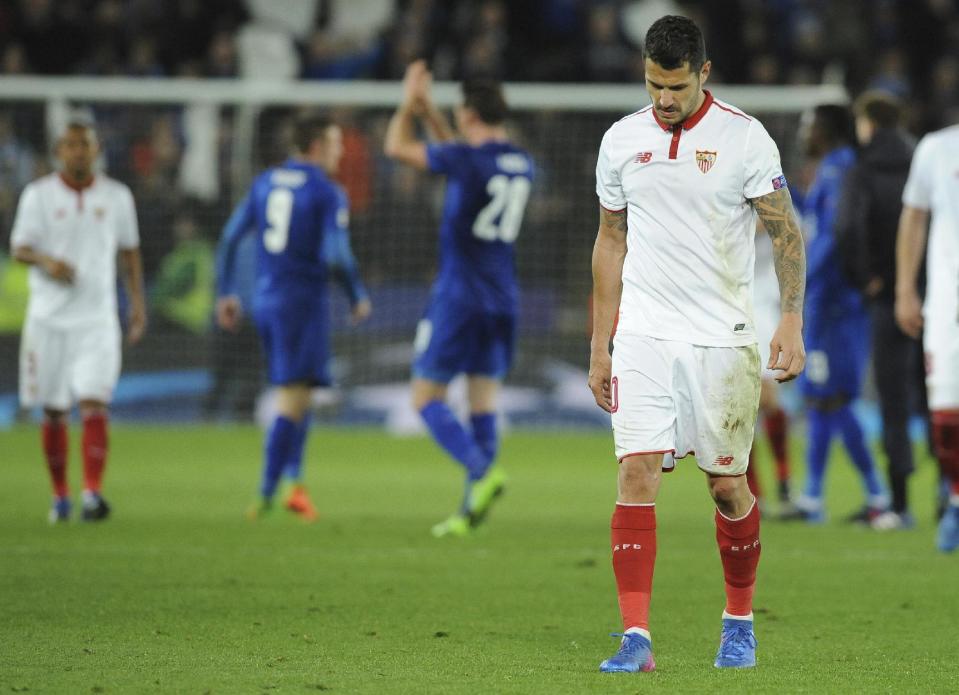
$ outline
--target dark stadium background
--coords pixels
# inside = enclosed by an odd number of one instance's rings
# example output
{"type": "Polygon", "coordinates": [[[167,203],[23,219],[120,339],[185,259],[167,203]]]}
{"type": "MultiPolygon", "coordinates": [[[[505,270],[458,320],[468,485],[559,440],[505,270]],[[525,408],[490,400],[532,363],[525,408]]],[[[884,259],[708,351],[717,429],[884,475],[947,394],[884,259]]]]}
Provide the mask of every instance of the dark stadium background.
{"type": "MultiPolygon", "coordinates": [[[[641,39],[650,21],[670,11],[689,14],[703,26],[713,67],[712,83],[721,96],[725,85],[747,85],[762,97],[763,87],[826,88],[850,97],[867,88],[883,88],[908,100],[910,129],[917,135],[953,120],[959,85],[959,3],[942,0],[730,0],[722,2],[543,0],[522,1],[228,0],[8,0],[0,4],[0,283],[0,424],[29,416],[16,408],[16,354],[25,295],[24,270],[7,261],[7,242],[19,191],[29,180],[49,170],[54,114],[79,109],[97,120],[107,173],[132,186],[137,205],[152,319],[145,343],[124,355],[124,374],[114,411],[119,420],[250,419],[249,392],[261,390],[262,371],[252,342],[216,341],[210,320],[196,318],[199,303],[212,304],[210,262],[222,226],[254,172],[284,157],[289,119],[300,110],[329,109],[348,129],[342,179],[352,198],[352,242],[374,297],[374,319],[358,330],[346,329],[344,301],[337,297],[336,369],[342,388],[317,398],[324,418],[335,422],[389,423],[400,430],[416,426],[404,408],[411,339],[436,265],[435,238],[442,184],[398,168],[381,155],[381,143],[390,108],[385,102],[331,105],[314,99],[292,106],[304,85],[373,85],[388,90],[412,57],[426,56],[440,82],[484,74],[506,80],[518,94],[528,82],[562,96],[575,83],[635,91],[636,106],[643,104],[641,39]],[[123,81],[111,99],[56,98],[60,78],[161,79],[173,93],[188,81],[208,79],[215,85],[272,82],[287,87],[283,105],[219,104],[215,116],[191,120],[190,102],[123,103],[123,81]],[[210,401],[211,365],[226,354],[241,370],[220,402],[210,401]],[[212,143],[198,171],[192,147],[199,129],[212,143]],[[194,302],[192,319],[184,321],[178,302],[194,302]]],[[[582,384],[586,357],[590,251],[597,218],[591,179],[597,145],[607,125],[629,110],[618,101],[605,109],[601,100],[585,108],[517,108],[512,134],[535,155],[539,174],[517,247],[523,289],[520,348],[506,403],[513,424],[604,424],[582,384]]],[[[806,175],[795,144],[800,107],[756,112],[779,143],[791,182],[800,186],[806,175]]]]}

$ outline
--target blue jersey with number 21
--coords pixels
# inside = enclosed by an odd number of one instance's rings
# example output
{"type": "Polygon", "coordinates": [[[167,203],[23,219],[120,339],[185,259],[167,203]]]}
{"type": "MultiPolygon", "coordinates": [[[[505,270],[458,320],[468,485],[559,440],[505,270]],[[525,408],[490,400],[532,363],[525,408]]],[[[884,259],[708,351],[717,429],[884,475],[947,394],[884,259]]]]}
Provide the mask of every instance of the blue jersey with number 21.
{"type": "Polygon", "coordinates": [[[434,299],[491,314],[515,314],[518,306],[518,288],[515,269],[514,248],[530,191],[533,172],[532,159],[525,151],[507,142],[488,142],[477,147],[461,144],[431,144],[427,150],[428,169],[448,177],[440,233],[440,268],[433,290],[434,299]]]}

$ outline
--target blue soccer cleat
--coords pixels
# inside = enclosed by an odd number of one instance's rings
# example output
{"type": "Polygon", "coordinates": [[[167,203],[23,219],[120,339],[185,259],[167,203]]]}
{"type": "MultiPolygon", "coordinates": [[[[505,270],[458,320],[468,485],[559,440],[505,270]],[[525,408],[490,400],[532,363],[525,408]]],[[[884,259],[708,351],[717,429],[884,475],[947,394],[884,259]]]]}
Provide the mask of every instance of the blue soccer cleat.
{"type": "Polygon", "coordinates": [[[939,523],[937,535],[937,548],[942,552],[951,552],[959,548],[959,505],[950,504],[945,510],[939,523]]]}
{"type": "MultiPolygon", "coordinates": [[[[655,665],[650,640],[637,633],[627,633],[622,635],[620,650],[612,657],[603,661],[598,669],[602,672],[627,672],[632,673],[654,671],[655,665]]],[[[617,632],[611,636],[621,636],[617,632]]]]}
{"type": "Polygon", "coordinates": [[[721,642],[714,665],[718,668],[745,668],[756,667],[756,657],[755,653],[757,642],[753,629],[753,621],[724,618],[721,636],[721,642]]]}
{"type": "Polygon", "coordinates": [[[55,497],[48,515],[48,520],[50,524],[55,524],[69,521],[72,506],[69,497],[55,497]]]}

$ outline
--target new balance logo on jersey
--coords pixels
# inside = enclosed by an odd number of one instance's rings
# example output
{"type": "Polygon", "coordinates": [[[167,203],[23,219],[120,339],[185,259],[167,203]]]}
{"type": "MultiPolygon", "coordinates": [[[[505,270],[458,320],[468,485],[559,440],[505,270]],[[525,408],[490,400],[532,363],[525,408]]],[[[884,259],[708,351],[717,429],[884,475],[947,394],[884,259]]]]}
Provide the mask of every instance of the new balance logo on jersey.
{"type": "Polygon", "coordinates": [[[646,164],[651,160],[652,156],[652,152],[646,151],[637,153],[634,159],[634,163],[646,164]]]}
{"type": "Polygon", "coordinates": [[[642,544],[616,544],[613,548],[613,552],[628,550],[642,550],[642,544]]]}
{"type": "Polygon", "coordinates": [[[725,456],[721,455],[716,457],[714,461],[714,465],[721,466],[727,466],[732,464],[734,460],[734,456],[725,456]]]}

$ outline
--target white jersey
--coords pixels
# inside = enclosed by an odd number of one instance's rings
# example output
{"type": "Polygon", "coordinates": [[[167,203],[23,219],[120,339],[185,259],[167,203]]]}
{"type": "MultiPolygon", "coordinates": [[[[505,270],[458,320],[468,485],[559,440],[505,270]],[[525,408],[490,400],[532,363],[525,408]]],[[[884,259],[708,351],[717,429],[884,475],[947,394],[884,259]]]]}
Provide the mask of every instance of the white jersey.
{"type": "Polygon", "coordinates": [[[931,220],[927,249],[927,284],[923,310],[924,325],[923,338],[927,372],[926,383],[929,406],[931,410],[959,409],[959,158],[959,125],[927,134],[920,142],[915,151],[902,200],[905,205],[931,212],[931,220]]]}
{"type": "Polygon", "coordinates": [[[756,220],[750,201],[786,186],[777,147],[760,122],[707,93],[703,106],[679,127],[662,126],[651,106],[618,121],[604,135],[597,162],[597,193],[602,207],[612,211],[627,210],[628,233],[618,331],[706,346],[742,346],[756,343],[753,310],[754,243],[756,220]]]}
{"type": "Polygon", "coordinates": [[[902,199],[905,205],[932,212],[927,251],[927,285],[923,312],[926,321],[933,324],[940,321],[954,323],[959,319],[959,125],[925,135],[916,148],[902,199]]]}
{"type": "Polygon", "coordinates": [[[137,221],[132,194],[126,185],[103,175],[97,175],[88,187],[77,189],[67,184],[59,174],[55,173],[31,182],[21,194],[11,237],[11,248],[29,246],[38,252],[70,264],[74,270],[74,282],[70,285],[57,282],[36,266],[30,268],[30,294],[26,320],[39,321],[48,326],[66,329],[98,322],[117,322],[116,275],[116,258],[118,249],[133,249],[139,246],[137,221]]]}

